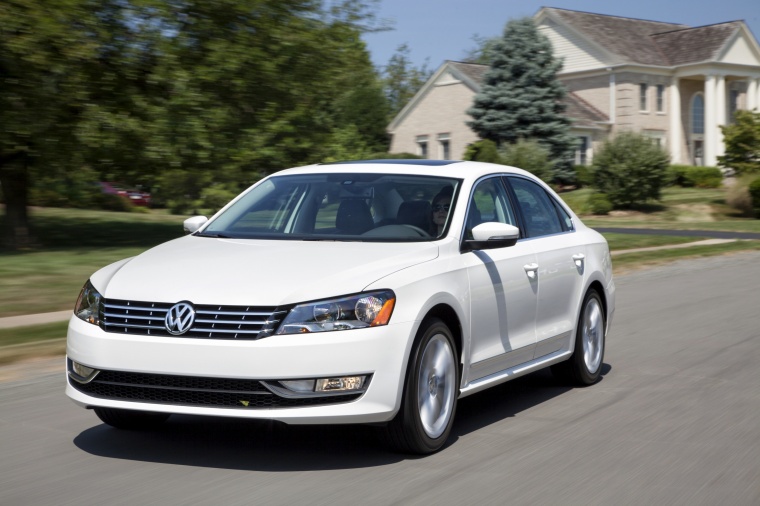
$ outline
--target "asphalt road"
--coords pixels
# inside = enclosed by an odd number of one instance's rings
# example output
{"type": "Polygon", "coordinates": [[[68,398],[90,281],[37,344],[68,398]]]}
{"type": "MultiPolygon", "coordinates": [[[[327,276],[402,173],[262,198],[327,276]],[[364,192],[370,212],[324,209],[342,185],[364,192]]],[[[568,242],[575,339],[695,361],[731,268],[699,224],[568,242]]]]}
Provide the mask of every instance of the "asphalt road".
{"type": "Polygon", "coordinates": [[[618,311],[608,343],[603,380],[590,388],[569,389],[556,384],[549,373],[539,372],[461,401],[450,444],[436,455],[413,459],[386,451],[370,427],[273,427],[264,423],[174,416],[161,431],[150,433],[121,432],[101,424],[93,414],[77,407],[63,396],[62,360],[33,362],[0,369],[0,505],[284,504],[546,504],[759,505],[760,496],[760,253],[746,253],[672,264],[618,278],[618,311]]]}

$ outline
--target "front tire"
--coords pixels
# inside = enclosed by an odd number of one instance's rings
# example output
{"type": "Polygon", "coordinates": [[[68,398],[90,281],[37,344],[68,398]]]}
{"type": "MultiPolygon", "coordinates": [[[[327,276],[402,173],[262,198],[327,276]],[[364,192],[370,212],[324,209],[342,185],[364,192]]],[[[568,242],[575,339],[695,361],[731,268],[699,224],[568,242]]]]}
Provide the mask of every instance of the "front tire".
{"type": "Polygon", "coordinates": [[[111,408],[94,408],[96,415],[105,423],[115,428],[127,430],[146,430],[155,428],[163,424],[169,418],[170,414],[128,410],[111,408]]]}
{"type": "Polygon", "coordinates": [[[576,334],[574,351],[569,360],[560,363],[552,366],[552,372],[559,379],[583,386],[590,385],[597,382],[601,376],[606,340],[606,322],[601,297],[596,290],[591,289],[586,295],[580,313],[576,334]]]}
{"type": "Polygon", "coordinates": [[[395,449],[404,453],[427,454],[438,451],[446,442],[450,434],[454,419],[459,391],[459,367],[454,339],[450,330],[444,322],[434,317],[423,322],[410,358],[400,411],[387,427],[387,432],[390,443],[395,449]]]}

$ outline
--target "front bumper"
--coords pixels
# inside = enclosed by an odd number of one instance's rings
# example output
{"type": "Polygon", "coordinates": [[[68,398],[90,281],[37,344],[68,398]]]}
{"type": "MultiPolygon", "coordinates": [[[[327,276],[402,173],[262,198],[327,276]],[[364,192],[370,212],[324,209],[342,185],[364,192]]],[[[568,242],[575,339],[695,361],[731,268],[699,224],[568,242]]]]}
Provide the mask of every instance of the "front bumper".
{"type": "Polygon", "coordinates": [[[66,394],[76,403],[84,407],[105,407],[168,413],[279,420],[291,424],[367,423],[389,421],[399,409],[407,359],[415,327],[413,322],[364,329],[297,335],[274,336],[254,341],[244,341],[125,335],[106,332],[73,316],[68,324],[67,357],[86,366],[102,370],[158,375],[274,381],[288,379],[340,377],[355,375],[372,375],[366,391],[356,400],[309,406],[250,408],[242,407],[210,407],[170,403],[117,400],[87,394],[74,387],[76,382],[67,376],[66,394]]]}

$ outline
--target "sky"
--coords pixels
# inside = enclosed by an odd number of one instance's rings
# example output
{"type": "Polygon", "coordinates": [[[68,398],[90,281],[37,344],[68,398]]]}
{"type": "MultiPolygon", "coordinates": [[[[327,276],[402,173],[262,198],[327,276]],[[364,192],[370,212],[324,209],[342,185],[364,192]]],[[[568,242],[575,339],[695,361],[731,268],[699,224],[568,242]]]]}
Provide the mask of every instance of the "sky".
{"type": "Polygon", "coordinates": [[[394,29],[385,32],[365,34],[364,38],[374,64],[379,67],[386,65],[399,46],[405,43],[410,47],[410,58],[417,68],[426,64],[429,70],[435,70],[446,60],[462,60],[470,49],[477,47],[472,36],[488,37],[500,36],[508,19],[534,15],[543,6],[627,17],[683,24],[695,27],[736,20],[744,20],[756,38],[760,38],[760,0],[578,0],[572,1],[548,0],[378,0],[377,17],[389,23],[394,29]]]}

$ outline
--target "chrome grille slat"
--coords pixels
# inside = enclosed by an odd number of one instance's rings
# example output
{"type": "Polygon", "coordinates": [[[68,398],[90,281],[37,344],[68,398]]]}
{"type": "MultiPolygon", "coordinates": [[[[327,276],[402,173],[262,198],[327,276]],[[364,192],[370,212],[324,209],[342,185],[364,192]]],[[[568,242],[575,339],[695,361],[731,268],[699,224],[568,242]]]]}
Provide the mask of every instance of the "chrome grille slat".
{"type": "MultiPolygon", "coordinates": [[[[234,339],[238,338],[247,340],[256,339],[263,329],[276,325],[287,312],[273,307],[239,306],[221,306],[204,304],[194,305],[196,317],[191,328],[184,334],[173,336],[167,331],[164,323],[170,308],[175,304],[144,301],[104,300],[101,315],[101,328],[107,332],[132,335],[158,336],[207,339],[234,339]]],[[[268,331],[265,335],[271,335],[268,331]]]]}

